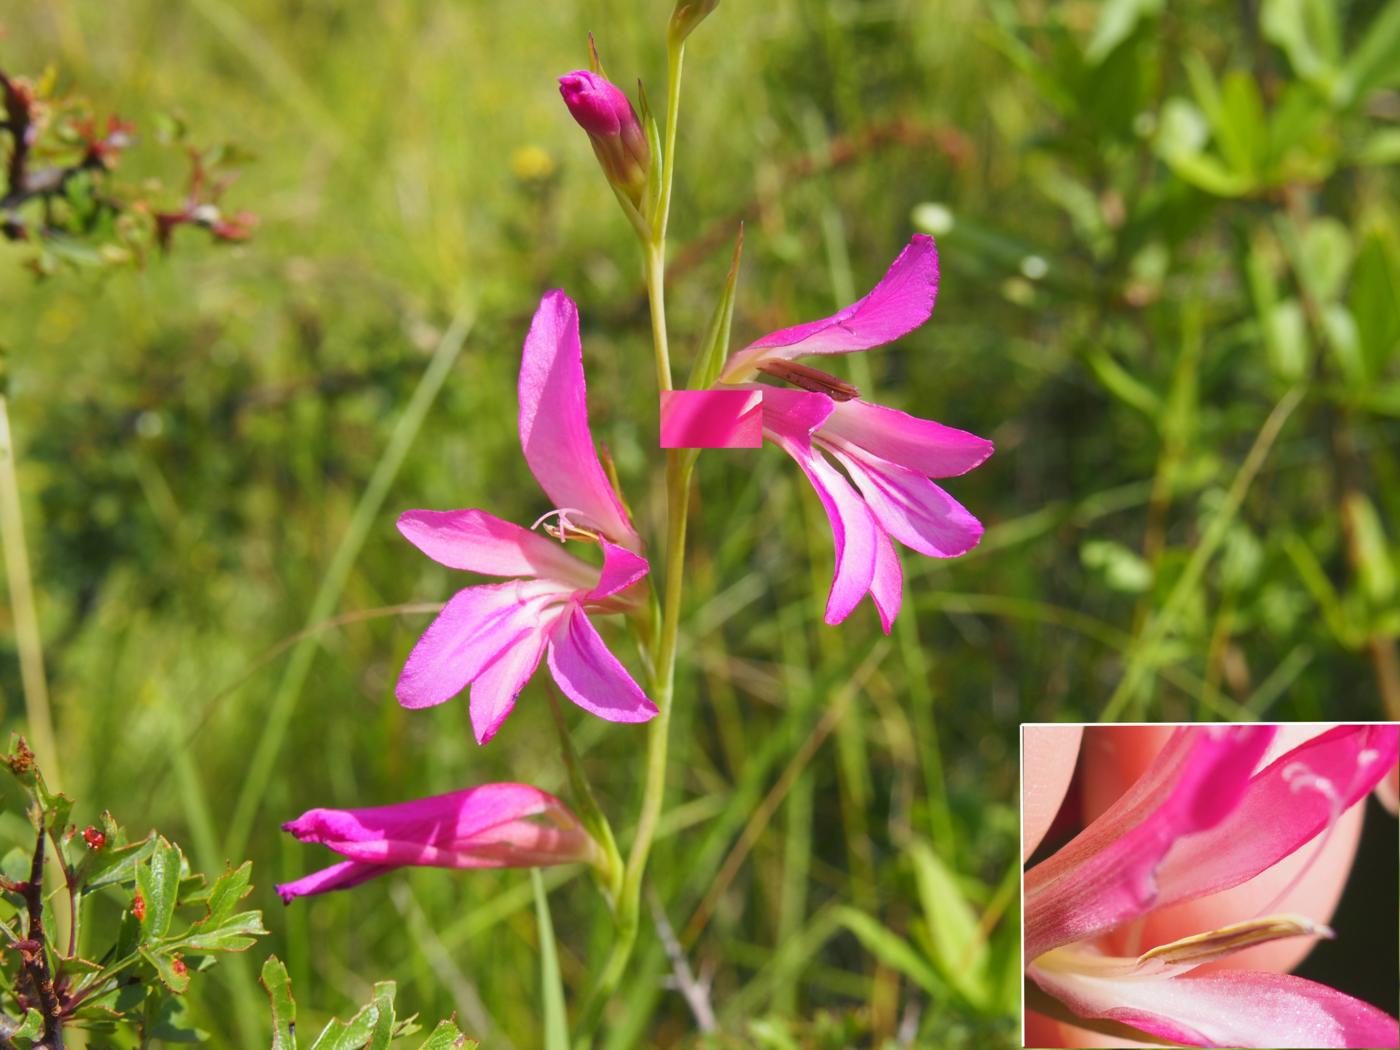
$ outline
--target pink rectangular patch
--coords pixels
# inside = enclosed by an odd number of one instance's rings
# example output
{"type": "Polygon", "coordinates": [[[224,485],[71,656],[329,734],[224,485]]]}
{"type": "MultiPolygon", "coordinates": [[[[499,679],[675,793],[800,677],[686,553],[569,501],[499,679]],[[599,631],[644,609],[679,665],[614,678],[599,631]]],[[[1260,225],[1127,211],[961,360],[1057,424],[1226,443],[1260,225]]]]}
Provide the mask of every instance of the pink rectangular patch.
{"type": "Polygon", "coordinates": [[[728,390],[675,390],[660,392],[660,447],[664,449],[699,448],[760,448],[762,443],[762,391],[755,389],[728,390]]]}

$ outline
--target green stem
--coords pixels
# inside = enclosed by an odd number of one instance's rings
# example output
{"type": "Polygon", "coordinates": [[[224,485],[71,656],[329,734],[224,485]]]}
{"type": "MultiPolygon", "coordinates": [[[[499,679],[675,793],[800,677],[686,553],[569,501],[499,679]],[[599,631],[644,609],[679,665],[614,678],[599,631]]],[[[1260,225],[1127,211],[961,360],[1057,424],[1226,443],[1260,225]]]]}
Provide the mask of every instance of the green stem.
{"type": "MultiPolygon", "coordinates": [[[[648,725],[646,770],[640,814],[624,871],[615,913],[615,936],[612,951],[582,1012],[579,1028],[585,1046],[630,962],[639,926],[641,886],[664,802],[676,656],[684,580],[686,530],[694,455],[686,450],[667,451],[666,480],[667,488],[666,559],[661,619],[655,638],[651,668],[652,697],[659,711],[648,725]]],[[[667,102],[661,190],[654,215],[652,234],[645,246],[645,270],[658,384],[661,391],[673,390],[665,312],[665,242],[671,199],[684,44],[669,41],[667,102]]]]}
{"type": "Polygon", "coordinates": [[[43,660],[42,645],[23,524],[16,468],[16,460],[8,413],[8,398],[0,393],[0,538],[3,548],[30,739],[46,781],[54,792],[60,790],[61,782],[56,743],[43,660]]]}
{"type": "Polygon", "coordinates": [[[668,41],[668,88],[663,153],[663,183],[656,214],[656,241],[664,244],[668,224],[673,181],[675,149],[677,134],[681,81],[684,53],[684,43],[675,43],[668,41]]]}

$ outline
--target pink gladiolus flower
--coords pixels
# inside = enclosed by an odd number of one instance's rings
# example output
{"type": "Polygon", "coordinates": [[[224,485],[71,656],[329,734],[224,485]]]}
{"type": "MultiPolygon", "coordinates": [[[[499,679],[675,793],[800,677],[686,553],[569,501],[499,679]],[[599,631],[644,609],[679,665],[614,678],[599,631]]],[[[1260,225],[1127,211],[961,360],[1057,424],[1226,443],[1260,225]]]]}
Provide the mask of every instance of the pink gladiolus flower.
{"type": "Polygon", "coordinates": [[[571,115],[587,134],[602,167],[610,182],[636,203],[645,187],[651,160],[646,134],[626,94],[605,78],[588,70],[580,70],[559,77],[560,93],[571,115]]]}
{"type": "Polygon", "coordinates": [[[1172,905],[1220,894],[1265,873],[1314,841],[1317,856],[1343,813],[1365,797],[1395,766],[1400,735],[1395,726],[1356,725],[1327,729],[1268,762],[1277,726],[1185,727],[1177,730],[1146,772],[1104,813],[1064,847],[1026,873],[1024,947],[1028,977],[1080,1018],[1116,1021],[1175,1044],[1214,1047],[1398,1047],[1400,1035],[1396,1020],[1377,1008],[1324,985],[1289,975],[1205,966],[1251,947],[1291,937],[1328,936],[1330,931],[1304,916],[1270,913],[1275,903],[1217,929],[1154,946],[1133,957],[1113,954],[1111,935],[1172,905]]]}
{"type": "Polygon", "coordinates": [[[862,400],[848,384],[794,361],[800,356],[856,352],[894,341],[926,323],[934,307],[938,281],[937,253],[932,237],[916,235],[870,294],[831,317],[774,332],[731,356],[719,378],[722,383],[744,383],[759,371],[800,386],[802,390],[764,387],[764,434],[797,462],[820,497],[832,527],[836,556],[835,574],[825,614],[827,624],[840,624],[869,592],[887,634],[902,602],[902,572],[891,538],[926,556],[945,558],[961,555],[976,545],[984,531],[980,522],[931,479],[962,475],[982,463],[993,451],[992,443],[976,435],[862,400]]]}
{"type": "Polygon", "coordinates": [[[397,522],[401,533],[431,559],[450,567],[514,580],[462,589],[449,601],[412,650],[399,679],[395,692],[403,707],[420,708],[442,703],[470,686],[470,715],[477,741],[484,744],[496,733],[543,656],[559,688],[577,705],[611,722],[648,721],[658,710],[605,645],[590,621],[589,612],[625,612],[641,603],[636,585],[650,568],[638,552],[642,543],[601,465],[589,430],[577,308],[568,295],[558,290],[544,295],[526,338],[519,381],[520,437],[527,465],[557,509],[540,519],[558,518],[548,529],[561,540],[576,539],[602,547],[602,568],[570,555],[561,543],[478,510],[405,512],[397,522]]]}
{"type": "Polygon", "coordinates": [[[286,904],[297,897],[350,888],[402,866],[425,866],[457,869],[546,866],[576,862],[596,863],[602,854],[574,814],[556,797],[526,784],[498,783],[388,806],[351,810],[313,809],[282,827],[302,841],[323,844],[348,859],[300,879],[275,888],[286,904]]]}

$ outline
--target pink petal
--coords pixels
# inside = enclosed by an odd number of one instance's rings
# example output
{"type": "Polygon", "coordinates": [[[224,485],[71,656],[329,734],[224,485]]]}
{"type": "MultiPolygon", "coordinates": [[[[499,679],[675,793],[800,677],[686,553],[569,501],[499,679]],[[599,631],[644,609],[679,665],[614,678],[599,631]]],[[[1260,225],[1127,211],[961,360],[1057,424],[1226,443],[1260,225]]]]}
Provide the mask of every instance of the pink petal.
{"type": "Polygon", "coordinates": [[[571,509],[582,514],[611,539],[635,550],[642,544],[599,461],[589,427],[577,307],[563,291],[551,291],[542,298],[525,341],[518,390],[520,406],[519,431],[525,458],[537,481],[556,507],[571,509]]]}
{"type": "Polygon", "coordinates": [[[513,783],[495,783],[383,806],[342,809],[316,808],[281,826],[300,841],[327,845],[339,849],[354,843],[376,842],[387,838],[442,843],[463,840],[507,822],[554,812],[568,813],[567,807],[556,797],[530,785],[513,783]]]}
{"type": "Polygon", "coordinates": [[[901,411],[858,399],[835,403],[829,418],[821,427],[821,434],[846,441],[876,456],[928,477],[950,477],[964,474],[984,462],[994,451],[993,443],[968,432],[909,415],[901,411]]]}
{"type": "Polygon", "coordinates": [[[902,570],[898,556],[888,536],[883,531],[877,534],[875,567],[870,589],[870,594],[876,606],[884,633],[888,635],[902,604],[902,570]]]}
{"type": "Polygon", "coordinates": [[[560,543],[479,510],[460,510],[448,511],[410,510],[399,516],[398,529],[412,544],[434,561],[451,568],[498,576],[535,576],[572,582],[579,586],[585,585],[592,574],[592,567],[568,554],[560,543]]]}
{"type": "Polygon", "coordinates": [[[553,618],[531,633],[523,637],[499,655],[471,684],[469,698],[470,719],[477,742],[484,745],[493,738],[513,708],[518,696],[533,675],[546,646],[550,629],[560,613],[555,613],[553,618]]]}
{"type": "Polygon", "coordinates": [[[762,407],[763,427],[772,439],[802,444],[808,441],[813,433],[826,422],[833,412],[836,402],[826,394],[765,385],[747,385],[739,388],[762,391],[762,407]]]}
{"type": "Polygon", "coordinates": [[[911,549],[932,557],[956,557],[975,547],[984,532],[981,523],[941,488],[923,476],[888,462],[831,448],[832,452],[846,468],[882,528],[911,549]]]}
{"type": "Polygon", "coordinates": [[[633,723],[647,721],[657,713],[657,708],[607,648],[581,607],[576,603],[571,605],[552,631],[548,653],[548,662],[554,679],[564,693],[580,707],[608,721],[633,723]]]}
{"type": "Polygon", "coordinates": [[[760,448],[762,443],[761,389],[729,389],[712,390],[661,390],[659,397],[660,431],[660,447],[664,449],[693,448],[760,448]]]}
{"type": "Polygon", "coordinates": [[[844,478],[818,453],[787,449],[808,478],[825,509],[832,530],[835,559],[834,577],[825,612],[825,622],[829,625],[839,624],[846,619],[873,585],[876,571],[877,549],[882,533],[869,508],[844,478]]]}
{"type": "Polygon", "coordinates": [[[513,581],[501,584],[473,587],[458,591],[429,626],[410,653],[394,690],[402,707],[420,708],[442,703],[458,694],[503,652],[536,632],[548,606],[561,600],[569,588],[554,583],[513,581]]]}
{"type": "Polygon", "coordinates": [[[1160,903],[1157,873],[1169,851],[1183,837],[1209,829],[1224,820],[1243,800],[1254,768],[1275,734],[1276,726],[1243,726],[1182,727],[1171,739],[1146,774],[1108,810],[1054,856],[1025,873],[1025,959],[1032,960],[1055,947],[1088,938],[1143,915],[1160,903]]]}
{"type": "Polygon", "coordinates": [[[1212,1047],[1317,1048],[1396,1048],[1397,1022],[1377,1008],[1327,986],[1289,975],[1232,970],[1162,978],[1088,976],[1077,972],[1031,966],[1029,973],[1038,984],[1082,1017],[1108,1019],[1131,1025],[1173,1044],[1212,1047]]]}
{"type": "Polygon", "coordinates": [[[1207,831],[1180,842],[1158,871],[1159,906],[1191,899],[1241,884],[1293,853],[1324,830],[1336,815],[1363,799],[1387,775],[1400,748],[1400,729],[1393,725],[1340,725],[1307,741],[1283,755],[1253,777],[1239,805],[1207,831]],[[1314,778],[1320,778],[1326,785],[1317,789],[1314,778]]]}
{"type": "Polygon", "coordinates": [[[315,809],[282,826],[302,841],[320,843],[348,858],[353,864],[335,866],[288,887],[292,896],[353,885],[395,866],[409,865],[463,868],[547,865],[594,859],[596,847],[572,812],[554,796],[526,784],[495,784],[387,806],[349,810],[315,809]]]}
{"type": "Polygon", "coordinates": [[[330,866],[291,882],[276,885],[275,889],[285,904],[289,904],[295,898],[351,888],[393,870],[393,865],[364,864],[356,861],[345,861],[330,866]]]}
{"type": "Polygon", "coordinates": [[[730,357],[721,379],[731,381],[745,378],[765,359],[791,359],[807,355],[845,353],[882,345],[899,338],[925,323],[933,311],[939,278],[936,246],[931,236],[915,235],[873,290],[864,297],[831,317],[773,332],[730,357]]]}
{"type": "Polygon", "coordinates": [[[601,601],[625,590],[646,575],[649,570],[649,564],[643,557],[603,539],[601,543],[604,555],[604,563],[597,583],[583,598],[587,601],[601,601]]]}

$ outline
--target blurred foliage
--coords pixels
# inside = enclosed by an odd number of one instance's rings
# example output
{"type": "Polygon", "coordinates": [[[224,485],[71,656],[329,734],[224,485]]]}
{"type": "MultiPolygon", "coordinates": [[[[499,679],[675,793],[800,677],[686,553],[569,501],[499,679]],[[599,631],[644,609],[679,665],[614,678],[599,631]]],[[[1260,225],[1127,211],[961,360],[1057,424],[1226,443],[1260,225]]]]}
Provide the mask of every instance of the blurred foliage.
{"type": "MultiPolygon", "coordinates": [[[[1400,153],[1400,2],[780,1],[721,5],[690,40],[679,149],[670,311],[679,370],[702,341],[741,217],[747,238],[733,321],[736,343],[845,304],[869,287],[914,229],[937,235],[944,274],[934,321],[893,348],[837,363],[869,397],[994,438],[998,455],[948,488],[990,526],[979,551],[952,563],[906,558],[906,608],[887,641],[869,608],[835,631],[820,624],[832,554],[821,508],[779,451],[702,456],[675,731],[673,791],[650,882],[710,994],[723,1034],[700,1038],[651,929],[603,1046],[1011,1045],[1018,999],[1016,725],[1023,720],[1136,717],[1372,718],[1399,714],[1400,236],[1394,164],[1400,153]]],[[[299,876],[308,860],[275,826],[310,805],[388,802],[506,777],[560,791],[564,777],[536,687],[489,748],[472,744],[462,702],[408,714],[392,703],[391,684],[425,616],[371,610],[447,597],[462,579],[422,559],[392,529],[399,508],[479,506],[523,522],[547,509],[522,471],[512,395],[525,321],[543,289],[563,286],[581,303],[594,429],[610,448],[645,531],[654,536],[659,478],[646,314],[631,236],[558,98],[553,76],[584,64],[592,29],[617,80],[661,84],[667,4],[584,0],[536,18],[509,2],[55,1],[6,9],[5,68],[50,62],[141,126],[165,113],[254,154],[237,194],[263,221],[255,242],[36,287],[0,245],[0,340],[10,352],[13,417],[68,787],[117,811],[139,811],[191,843],[202,868],[251,855],[257,871],[299,876]],[[478,318],[339,594],[270,777],[248,776],[286,657],[418,379],[464,305],[478,318]],[[247,843],[228,833],[240,796],[257,807],[247,843]]],[[[415,1012],[448,1016],[489,1047],[538,1046],[537,933],[525,874],[415,871],[275,913],[273,944],[299,990],[342,1017],[376,996],[369,982],[391,974],[415,1012]]],[[[224,964],[185,996],[196,1022],[226,1044],[265,1045],[265,1005],[251,965],[224,964]]],[[[609,935],[586,882],[549,872],[563,981],[576,993],[609,935]]],[[[610,812],[632,812],[641,739],[573,712],[578,746],[610,812]]],[[[8,719],[22,711],[12,650],[0,666],[8,719]]],[[[123,177],[162,175],[154,158],[129,155],[123,177]]]]}

